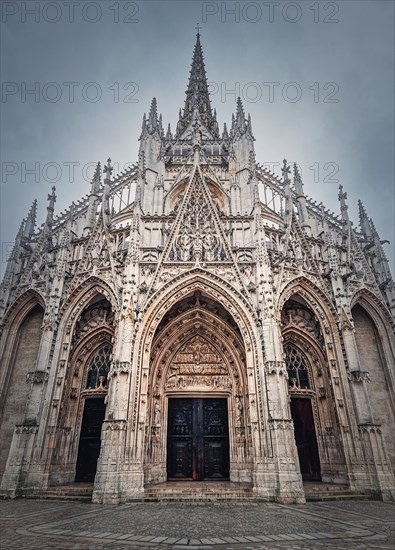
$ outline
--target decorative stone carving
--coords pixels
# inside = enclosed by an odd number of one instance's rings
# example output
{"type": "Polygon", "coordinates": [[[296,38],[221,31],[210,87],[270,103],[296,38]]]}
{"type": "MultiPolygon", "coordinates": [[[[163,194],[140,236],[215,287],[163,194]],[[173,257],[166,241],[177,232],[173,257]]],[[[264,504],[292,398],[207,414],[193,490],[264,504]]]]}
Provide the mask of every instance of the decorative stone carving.
{"type": "Polygon", "coordinates": [[[266,361],[265,364],[266,373],[269,375],[272,374],[277,374],[281,376],[284,376],[287,380],[288,378],[288,374],[285,362],[283,361],[266,361]]]}
{"type": "Polygon", "coordinates": [[[127,425],[126,420],[105,420],[104,423],[104,427],[105,431],[126,431],[127,429],[127,425]]]}
{"type": "Polygon", "coordinates": [[[39,384],[46,382],[48,379],[49,373],[46,371],[37,370],[28,373],[26,378],[28,383],[39,384]]]}
{"type": "Polygon", "coordinates": [[[131,363],[128,361],[124,361],[114,360],[111,365],[108,377],[111,378],[118,375],[123,373],[126,374],[130,374],[132,369],[131,367],[131,363]]]}
{"type": "Polygon", "coordinates": [[[168,259],[172,261],[195,262],[203,261],[207,262],[216,261],[223,261],[227,259],[227,255],[219,237],[210,207],[207,204],[207,200],[200,181],[196,179],[190,191],[190,200],[186,203],[184,212],[180,220],[179,226],[180,230],[178,235],[175,238],[169,253],[168,259]]]}
{"type": "Polygon", "coordinates": [[[186,389],[189,387],[204,387],[228,389],[232,386],[227,367],[217,350],[200,335],[196,335],[183,346],[179,350],[172,361],[168,370],[168,376],[166,382],[166,388],[171,389],[186,389]]]}
{"type": "Polygon", "coordinates": [[[271,430],[293,430],[294,428],[293,420],[291,419],[269,419],[269,426],[271,430]]]}
{"type": "Polygon", "coordinates": [[[368,371],[363,371],[360,370],[356,371],[352,371],[348,372],[348,378],[350,382],[359,383],[365,382],[370,383],[371,381],[370,375],[368,371]]]}
{"type": "Polygon", "coordinates": [[[73,335],[72,344],[74,345],[92,331],[102,327],[111,328],[114,322],[114,316],[112,312],[111,306],[107,300],[103,300],[86,309],[82,314],[77,323],[73,335]]]}
{"type": "Polygon", "coordinates": [[[15,433],[18,434],[34,434],[38,432],[38,426],[36,425],[31,425],[21,424],[15,426],[15,433]]]}

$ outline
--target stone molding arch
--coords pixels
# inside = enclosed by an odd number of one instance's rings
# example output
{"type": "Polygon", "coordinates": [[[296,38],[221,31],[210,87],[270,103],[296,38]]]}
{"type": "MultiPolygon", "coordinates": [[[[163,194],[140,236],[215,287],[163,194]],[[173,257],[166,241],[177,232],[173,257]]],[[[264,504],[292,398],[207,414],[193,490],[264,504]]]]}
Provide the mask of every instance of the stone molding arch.
{"type": "Polygon", "coordinates": [[[381,301],[377,299],[376,295],[366,289],[361,289],[353,295],[350,305],[351,316],[352,310],[357,304],[361,307],[371,319],[379,337],[381,351],[383,355],[383,361],[385,369],[390,380],[395,384],[395,375],[394,368],[390,366],[395,364],[395,339],[393,329],[393,321],[388,311],[384,306],[381,301]]]}
{"type": "Polygon", "coordinates": [[[343,423],[338,408],[339,404],[343,408],[343,396],[340,397],[339,388],[341,388],[340,375],[335,357],[328,357],[328,350],[320,345],[312,335],[294,325],[290,325],[283,328],[282,333],[284,349],[289,344],[305,358],[309,378],[310,388],[306,389],[293,387],[289,388],[289,398],[310,400],[318,448],[321,475],[323,481],[332,482],[334,478],[340,483],[346,483],[344,473],[346,469],[345,456],[341,431],[343,423]]]}
{"type": "MultiPolygon", "coordinates": [[[[192,308],[173,320],[163,330],[167,335],[158,334],[155,339],[151,350],[150,379],[155,394],[155,384],[158,374],[163,384],[170,367],[180,349],[197,335],[213,347],[215,353],[224,358],[229,368],[228,372],[238,379],[240,384],[244,387],[246,386],[245,359],[242,339],[232,331],[227,323],[211,313],[198,308],[192,308]],[[182,333],[178,333],[178,327],[182,323],[182,333]],[[236,373],[232,373],[234,369],[238,369],[236,373]],[[224,338],[220,339],[219,334],[224,338]]],[[[241,393],[239,388],[236,393],[241,393]]]]}
{"type": "MultiPolygon", "coordinates": [[[[299,295],[306,300],[313,311],[320,312],[325,316],[328,322],[337,322],[338,319],[338,315],[333,305],[328,299],[325,293],[310,280],[303,276],[300,276],[287,282],[280,293],[277,305],[277,309],[280,314],[286,301],[291,298],[293,294],[299,295]]],[[[322,315],[319,315],[321,319],[323,319],[322,315]]]]}
{"type": "Polygon", "coordinates": [[[89,396],[85,388],[85,383],[90,360],[103,346],[107,345],[112,348],[111,342],[114,331],[110,327],[100,326],[89,332],[70,349],[67,359],[61,359],[59,367],[59,373],[64,372],[62,384],[59,388],[59,394],[55,396],[55,403],[62,402],[56,421],[56,445],[51,457],[51,476],[60,476],[66,484],[74,481],[81,426],[83,416],[85,397],[105,397],[107,393],[107,388],[95,390],[89,390],[89,396]],[[62,455],[58,453],[57,449],[62,449],[62,455]]]}
{"type": "Polygon", "coordinates": [[[5,313],[2,323],[3,327],[8,327],[12,325],[15,321],[17,319],[24,316],[23,311],[27,311],[36,305],[41,305],[45,312],[46,306],[46,300],[44,295],[36,289],[30,288],[29,289],[20,294],[12,303],[5,313]]]}
{"type": "Polygon", "coordinates": [[[385,331],[388,335],[392,335],[393,332],[394,322],[389,311],[382,301],[372,292],[367,289],[360,289],[353,294],[350,301],[350,311],[357,304],[364,308],[371,317],[377,328],[385,331]]]}
{"type": "MultiPolygon", "coordinates": [[[[95,295],[102,294],[110,303],[115,316],[119,310],[119,305],[117,297],[113,288],[109,285],[107,281],[96,276],[90,276],[78,285],[68,297],[66,301],[60,306],[58,316],[63,324],[69,322],[69,318],[73,315],[73,312],[83,311],[84,308],[95,295]]],[[[71,320],[72,321],[76,318],[73,316],[71,320]]]]}
{"type": "Polygon", "coordinates": [[[252,454],[251,439],[247,429],[250,417],[250,408],[244,344],[239,331],[218,313],[205,308],[206,304],[198,301],[180,313],[176,313],[154,336],[151,349],[146,395],[147,411],[145,426],[146,437],[144,446],[146,450],[145,475],[147,483],[166,481],[167,437],[167,400],[174,397],[223,397],[227,399],[229,410],[229,429],[231,477],[233,481],[251,479],[251,470],[250,459],[252,454]]]}
{"type": "MultiPolygon", "coordinates": [[[[250,322],[251,318],[257,323],[256,313],[251,307],[247,300],[228,283],[220,278],[200,268],[193,268],[187,275],[182,274],[167,283],[151,296],[141,313],[144,320],[139,327],[134,344],[133,362],[134,366],[134,387],[129,406],[132,430],[136,430],[137,418],[141,413],[140,407],[141,396],[146,390],[140,387],[142,378],[148,379],[149,364],[152,342],[157,329],[164,316],[174,304],[189,296],[193,295],[196,291],[204,293],[210,298],[222,305],[227,312],[232,316],[240,331],[246,354],[246,368],[250,370],[250,375],[259,378],[258,366],[259,360],[263,361],[262,349],[258,341],[258,329],[250,322]]],[[[259,379],[255,385],[260,388],[258,400],[262,403],[262,389],[264,382],[259,379]]],[[[263,410],[261,406],[260,420],[263,424],[263,410]]],[[[255,413],[257,419],[259,414],[255,413]]]]}
{"type": "Polygon", "coordinates": [[[204,292],[213,299],[223,305],[227,311],[231,314],[238,325],[244,338],[248,338],[248,343],[245,341],[246,347],[250,347],[255,338],[249,319],[253,319],[257,323],[258,321],[256,312],[248,301],[244,296],[225,280],[210,272],[197,267],[189,271],[187,275],[183,273],[168,281],[149,298],[144,307],[140,315],[146,319],[144,323],[145,330],[149,326],[149,335],[151,340],[160,321],[164,315],[175,303],[199,290],[204,292]]]}
{"type": "Polygon", "coordinates": [[[12,354],[19,329],[26,318],[29,314],[36,306],[40,306],[45,314],[46,305],[43,296],[35,290],[30,289],[19,296],[7,313],[3,321],[4,328],[1,340],[0,355],[0,365],[2,366],[0,370],[0,387],[5,387],[4,384],[7,374],[12,362],[12,354]]]}

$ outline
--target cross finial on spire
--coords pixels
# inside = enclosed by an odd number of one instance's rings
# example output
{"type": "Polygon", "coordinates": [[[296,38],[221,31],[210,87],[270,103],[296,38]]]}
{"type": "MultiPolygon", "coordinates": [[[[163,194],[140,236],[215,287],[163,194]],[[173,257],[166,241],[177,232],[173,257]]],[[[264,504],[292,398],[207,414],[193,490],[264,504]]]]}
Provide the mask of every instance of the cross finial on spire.
{"type": "Polygon", "coordinates": [[[198,35],[200,34],[199,30],[200,31],[202,27],[201,28],[198,22],[195,28],[197,32],[197,36],[198,35]]]}

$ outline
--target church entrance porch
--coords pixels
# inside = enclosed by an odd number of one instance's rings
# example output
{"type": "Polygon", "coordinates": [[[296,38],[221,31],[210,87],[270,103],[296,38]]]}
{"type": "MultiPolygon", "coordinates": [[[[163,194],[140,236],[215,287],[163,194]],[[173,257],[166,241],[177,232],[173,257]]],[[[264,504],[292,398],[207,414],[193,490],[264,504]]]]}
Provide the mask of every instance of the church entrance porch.
{"type": "Polygon", "coordinates": [[[97,461],[100,453],[101,441],[101,430],[105,412],[105,403],[104,398],[86,398],[84,404],[84,410],[81,429],[78,452],[75,482],[93,482],[95,477],[97,466],[97,461]]]}
{"type": "Polygon", "coordinates": [[[168,433],[167,472],[169,480],[192,480],[197,481],[206,480],[225,480],[229,478],[229,440],[227,398],[169,398],[168,403],[168,433]]]}

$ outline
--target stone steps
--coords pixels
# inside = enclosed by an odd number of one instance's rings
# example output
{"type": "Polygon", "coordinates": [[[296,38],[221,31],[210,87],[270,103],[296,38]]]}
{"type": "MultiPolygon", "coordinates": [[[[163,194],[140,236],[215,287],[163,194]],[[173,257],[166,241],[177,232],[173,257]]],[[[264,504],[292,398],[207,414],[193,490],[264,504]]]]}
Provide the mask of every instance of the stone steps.
{"type": "Polygon", "coordinates": [[[342,485],[319,483],[313,483],[304,483],[304,486],[306,501],[319,501],[342,500],[369,500],[373,497],[369,495],[358,493],[352,490],[346,485],[342,485]]]}
{"type": "Polygon", "coordinates": [[[40,493],[39,498],[50,500],[79,501],[80,502],[91,502],[92,498],[93,490],[93,484],[80,484],[79,483],[67,485],[50,487],[44,491],[40,493]]]}
{"type": "MultiPolygon", "coordinates": [[[[208,484],[200,485],[191,483],[183,486],[173,483],[146,487],[143,494],[128,498],[126,502],[247,502],[256,502],[268,500],[256,497],[251,486],[237,487],[233,485],[220,484],[216,486],[208,484]]],[[[372,500],[373,496],[354,492],[347,486],[341,485],[318,484],[305,484],[305,491],[306,501],[372,500]]],[[[50,487],[46,490],[29,497],[50,500],[92,502],[93,484],[72,484],[63,486],[50,487]]]]}
{"type": "Polygon", "coordinates": [[[368,495],[350,491],[348,492],[320,493],[308,494],[305,495],[307,501],[328,501],[333,500],[331,501],[350,500],[372,500],[372,496],[368,495]]]}

